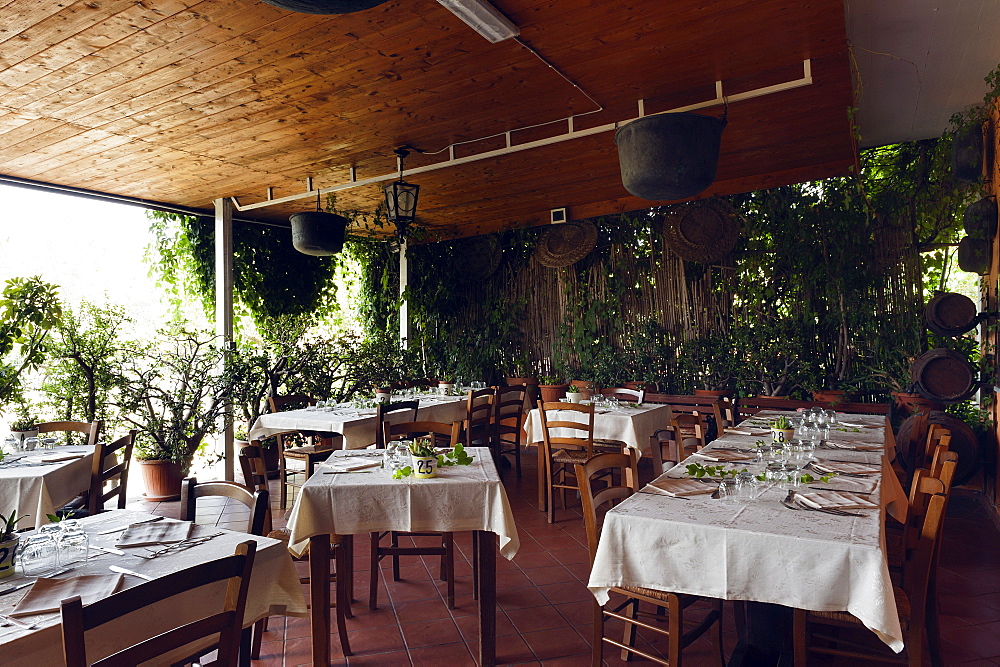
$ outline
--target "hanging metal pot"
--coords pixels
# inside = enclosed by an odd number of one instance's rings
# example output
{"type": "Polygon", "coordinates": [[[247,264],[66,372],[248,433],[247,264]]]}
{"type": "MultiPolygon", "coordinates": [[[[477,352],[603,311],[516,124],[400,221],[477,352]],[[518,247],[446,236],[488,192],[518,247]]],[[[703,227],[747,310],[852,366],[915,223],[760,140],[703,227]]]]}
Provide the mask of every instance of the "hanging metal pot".
{"type": "Polygon", "coordinates": [[[991,241],[967,236],[960,241],[957,254],[959,267],[964,271],[984,275],[988,273],[991,260],[991,241]]]}
{"type": "Polygon", "coordinates": [[[273,6],[299,13],[304,13],[326,15],[351,13],[364,10],[381,4],[387,0],[261,0],[273,6]]]}
{"type": "Polygon", "coordinates": [[[708,188],[715,179],[720,149],[722,131],[726,125],[726,119],[690,113],[666,113],[639,118],[621,127],[616,131],[615,140],[618,150],[623,185],[628,192],[638,197],[651,200],[678,200],[694,196],[708,188]]]}
{"type": "Polygon", "coordinates": [[[992,239],[997,229],[998,209],[996,201],[992,198],[986,197],[971,204],[965,209],[963,220],[964,228],[968,236],[984,239],[992,239]]]}
{"type": "Polygon", "coordinates": [[[335,254],[343,248],[346,232],[349,220],[343,216],[319,211],[295,213],[290,218],[294,248],[301,253],[314,256],[327,256],[335,254]]]}

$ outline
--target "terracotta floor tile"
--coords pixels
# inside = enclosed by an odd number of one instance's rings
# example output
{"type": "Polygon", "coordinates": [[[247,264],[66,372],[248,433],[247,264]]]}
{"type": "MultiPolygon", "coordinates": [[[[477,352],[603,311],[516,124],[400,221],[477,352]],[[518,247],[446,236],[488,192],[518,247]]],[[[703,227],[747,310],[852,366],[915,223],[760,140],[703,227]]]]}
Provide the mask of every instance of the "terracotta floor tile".
{"type": "MultiPolygon", "coordinates": [[[[464,638],[468,641],[478,638],[479,628],[479,620],[478,615],[454,616],[454,620],[464,638]]],[[[518,633],[516,629],[505,612],[498,609],[496,615],[496,633],[497,637],[505,636],[518,633]]]]}
{"type": "Polygon", "coordinates": [[[411,623],[423,620],[432,620],[450,618],[451,613],[443,599],[429,599],[395,603],[392,607],[397,619],[400,624],[411,623]]]}
{"type": "Polygon", "coordinates": [[[956,628],[944,635],[948,640],[960,644],[968,650],[983,658],[1000,658],[1000,622],[956,628]]]}
{"type": "MultiPolygon", "coordinates": [[[[496,647],[496,656],[498,664],[519,664],[529,662],[536,662],[535,658],[533,653],[521,636],[516,634],[502,637],[498,637],[496,647]]],[[[470,650],[478,651],[478,642],[470,642],[470,650]]]]}
{"type": "MultiPolygon", "coordinates": [[[[348,632],[348,638],[354,655],[363,655],[377,653],[383,653],[391,651],[405,650],[406,647],[397,627],[385,627],[381,628],[367,628],[348,632]]],[[[338,645],[336,638],[336,633],[334,633],[334,644],[338,645]]]]}
{"type": "Polygon", "coordinates": [[[549,584],[572,582],[577,581],[575,576],[571,572],[561,565],[556,566],[533,568],[524,572],[529,581],[537,586],[549,584]]]}
{"type": "Polygon", "coordinates": [[[568,621],[552,606],[543,606],[520,609],[511,609],[506,612],[515,628],[522,633],[526,632],[569,627],[568,621]]]}
{"type": "Polygon", "coordinates": [[[413,666],[428,665],[434,667],[440,667],[444,665],[474,665],[473,657],[465,643],[457,643],[453,644],[416,648],[409,651],[409,656],[413,666]]]}
{"type": "Polygon", "coordinates": [[[552,584],[537,587],[551,604],[558,604],[574,602],[589,601],[593,599],[593,595],[582,582],[578,581],[573,582],[552,584]]]}
{"type": "Polygon", "coordinates": [[[463,641],[463,637],[455,623],[451,618],[428,620],[415,623],[400,624],[404,640],[408,649],[454,643],[463,641]]]}
{"type": "Polygon", "coordinates": [[[409,654],[405,651],[394,651],[390,652],[367,655],[360,655],[350,656],[347,660],[347,665],[362,665],[407,666],[411,664],[409,654]]]}
{"type": "Polygon", "coordinates": [[[535,632],[522,633],[522,637],[531,649],[538,660],[546,660],[584,653],[590,650],[588,643],[575,631],[570,628],[562,628],[563,629],[546,630],[535,632]]]}
{"type": "Polygon", "coordinates": [[[548,604],[548,599],[536,588],[530,587],[507,590],[498,590],[497,595],[497,600],[500,607],[506,610],[516,609],[530,607],[538,607],[548,604]]]}

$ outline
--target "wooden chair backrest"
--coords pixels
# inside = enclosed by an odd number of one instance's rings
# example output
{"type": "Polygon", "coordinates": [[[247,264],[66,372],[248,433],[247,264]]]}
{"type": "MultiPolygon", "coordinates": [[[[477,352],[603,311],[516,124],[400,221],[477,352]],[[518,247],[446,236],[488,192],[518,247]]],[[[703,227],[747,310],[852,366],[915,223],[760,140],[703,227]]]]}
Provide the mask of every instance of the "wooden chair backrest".
{"type": "Polygon", "coordinates": [[[314,398],[308,395],[302,394],[292,394],[294,395],[274,396],[267,397],[270,410],[273,413],[284,411],[285,406],[292,404],[302,404],[304,407],[313,406],[317,403],[314,398]]]}
{"type": "Polygon", "coordinates": [[[477,390],[470,390],[467,395],[466,406],[466,415],[463,426],[468,445],[474,442],[484,444],[492,439],[495,410],[494,404],[497,390],[491,387],[477,390]]]}
{"type": "Polygon", "coordinates": [[[683,458],[686,448],[693,446],[696,452],[706,446],[706,427],[703,416],[696,411],[692,414],[676,414],[671,420],[670,425],[680,444],[680,448],[678,452],[683,458]]]}
{"type": "Polygon", "coordinates": [[[86,444],[92,446],[96,445],[98,441],[100,433],[103,428],[103,420],[97,420],[93,422],[65,421],[57,421],[40,423],[35,425],[39,433],[63,432],[72,433],[79,433],[86,436],[86,444]]]}
{"type": "Polygon", "coordinates": [[[588,459],[593,456],[594,412],[594,406],[559,402],[539,402],[543,440],[543,445],[549,454],[560,448],[569,447],[586,451],[588,459]],[[553,419],[555,411],[561,411],[577,413],[584,417],[586,421],[576,421],[566,418],[553,419]],[[552,433],[557,429],[567,429],[575,435],[557,434],[552,433]]]}
{"type": "Polygon", "coordinates": [[[105,503],[117,495],[117,507],[124,510],[126,503],[128,474],[137,430],[133,429],[124,436],[111,443],[98,443],[95,447],[91,473],[91,480],[88,495],[88,514],[93,515],[103,511],[105,503]],[[105,487],[109,483],[112,487],[106,491],[105,487]]]}
{"type": "Polygon", "coordinates": [[[942,425],[936,424],[929,424],[928,429],[920,459],[916,463],[918,468],[922,468],[929,469],[936,451],[938,447],[943,447],[947,451],[950,447],[950,443],[952,436],[951,430],[942,425]]]}
{"type": "MultiPolygon", "coordinates": [[[[255,440],[249,445],[241,448],[238,457],[246,488],[252,493],[256,491],[269,492],[267,465],[263,455],[263,450],[259,440],[255,440]]],[[[272,531],[273,523],[269,503],[266,508],[262,534],[267,535],[272,531]]]]}
{"type": "Polygon", "coordinates": [[[939,473],[936,477],[928,469],[919,469],[914,475],[910,490],[907,515],[904,530],[904,542],[907,548],[915,548],[928,508],[929,502],[934,495],[942,495],[947,498],[950,494],[955,469],[957,465],[957,456],[952,460],[944,461],[939,468],[939,473]]]}
{"type": "Polygon", "coordinates": [[[419,407],[419,400],[413,401],[401,401],[393,403],[380,403],[377,408],[376,415],[376,436],[375,440],[376,448],[383,448],[385,445],[385,440],[383,426],[388,415],[393,414],[398,415],[402,413],[403,415],[402,421],[415,421],[419,407]]]}
{"type": "Polygon", "coordinates": [[[257,543],[248,541],[238,545],[233,556],[198,564],[122,591],[84,607],[78,595],[61,602],[61,624],[64,655],[67,667],[84,667],[88,665],[134,665],[158,658],[169,651],[206,637],[218,636],[218,664],[229,665],[237,663],[247,595],[257,543]],[[209,584],[223,581],[229,582],[222,611],[146,639],[103,659],[90,662],[87,657],[86,636],[89,631],[142,608],[149,607],[182,593],[209,584]]]}
{"type": "Polygon", "coordinates": [[[640,403],[644,402],[645,390],[637,390],[621,387],[602,389],[601,395],[614,397],[624,401],[640,403]]]}
{"type": "Polygon", "coordinates": [[[724,397],[712,404],[712,413],[716,423],[717,432],[717,436],[720,437],[724,435],[727,429],[734,426],[737,422],[737,415],[734,403],[728,398],[724,397]]]}
{"type": "Polygon", "coordinates": [[[524,407],[527,391],[527,385],[519,385],[517,386],[500,386],[495,388],[494,411],[494,419],[498,436],[502,441],[505,435],[515,435],[514,440],[520,441],[524,411],[524,407]]]}
{"type": "Polygon", "coordinates": [[[650,436],[650,448],[653,473],[656,478],[662,475],[665,470],[664,461],[670,460],[673,465],[675,465],[685,458],[681,455],[679,444],[674,429],[669,428],[665,429],[659,429],[650,436]],[[667,449],[667,456],[664,456],[663,449],[667,449]]]}
{"type": "Polygon", "coordinates": [[[435,446],[452,446],[460,442],[461,436],[462,420],[451,423],[428,421],[411,421],[394,424],[387,422],[383,425],[385,442],[396,440],[427,436],[433,438],[435,446]]]}
{"type": "Polygon", "coordinates": [[[580,493],[591,563],[594,561],[599,540],[598,511],[605,504],[613,505],[638,491],[637,455],[635,450],[630,448],[624,453],[606,453],[593,456],[585,464],[575,464],[576,478],[580,493]],[[616,477],[624,483],[616,486],[609,481],[595,493],[592,481],[596,476],[602,476],[609,480],[614,480],[616,476],[606,474],[615,470],[622,472],[616,477]]]}
{"type": "Polygon", "coordinates": [[[247,507],[250,511],[246,533],[260,536],[265,535],[264,530],[269,507],[269,494],[267,490],[256,490],[252,492],[239,483],[226,481],[215,481],[198,483],[196,478],[190,477],[182,480],[181,497],[181,520],[194,522],[196,514],[196,502],[198,498],[207,497],[225,497],[239,502],[247,507]]]}
{"type": "Polygon", "coordinates": [[[921,525],[915,548],[908,551],[903,567],[903,589],[906,593],[910,603],[910,616],[907,620],[910,626],[923,627],[925,621],[929,588],[937,558],[944,522],[944,516],[948,497],[942,493],[929,498],[927,509],[921,525]]]}

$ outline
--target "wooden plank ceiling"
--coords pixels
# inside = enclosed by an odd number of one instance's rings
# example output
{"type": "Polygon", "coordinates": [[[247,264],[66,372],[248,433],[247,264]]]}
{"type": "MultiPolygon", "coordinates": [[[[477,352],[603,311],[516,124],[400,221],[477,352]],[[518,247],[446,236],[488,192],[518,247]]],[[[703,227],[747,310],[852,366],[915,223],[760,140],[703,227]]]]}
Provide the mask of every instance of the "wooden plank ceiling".
{"type": "MultiPolygon", "coordinates": [[[[346,182],[353,166],[359,179],[395,172],[394,148],[405,143],[425,151],[594,110],[593,103],[513,39],[492,45],[433,0],[392,0],[369,10],[337,17],[297,14],[253,0],[91,0],[61,3],[32,0],[0,0],[0,174],[204,209],[217,197],[235,196],[242,205],[264,200],[269,186],[277,198],[305,191],[308,176],[317,188],[346,182]]],[[[842,0],[627,0],[496,0],[495,6],[520,28],[521,38],[604,107],[602,111],[576,117],[576,129],[634,118],[641,98],[650,113],[714,98],[717,78],[732,93],[802,77],[802,59],[811,59],[814,84],[730,105],[716,183],[703,195],[732,193],[845,173],[855,158],[847,112],[852,103],[842,0]]],[[[451,234],[474,235],[504,227],[547,224],[550,208],[567,207],[571,219],[650,206],[623,190],[612,131],[541,148],[421,174],[408,180],[421,184],[419,221],[451,234]]],[[[337,207],[373,210],[380,196],[379,185],[366,185],[339,193],[337,207]]],[[[243,217],[285,222],[290,213],[311,208],[314,202],[302,201],[246,212],[243,217]]],[[[513,134],[515,144],[566,131],[564,122],[513,134]]],[[[459,156],[500,146],[499,138],[459,146],[459,156]]],[[[443,155],[411,155],[407,168],[442,160],[443,155]]]]}

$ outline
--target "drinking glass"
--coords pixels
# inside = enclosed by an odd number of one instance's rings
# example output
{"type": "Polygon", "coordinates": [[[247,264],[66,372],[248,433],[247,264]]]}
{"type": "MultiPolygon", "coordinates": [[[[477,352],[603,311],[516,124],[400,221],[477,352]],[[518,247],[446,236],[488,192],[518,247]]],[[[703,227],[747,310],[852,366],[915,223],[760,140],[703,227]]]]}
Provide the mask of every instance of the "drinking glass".
{"type": "Polygon", "coordinates": [[[60,531],[58,524],[48,524],[40,528],[36,534],[24,540],[23,545],[20,549],[18,559],[21,563],[23,574],[33,576],[39,576],[58,568],[60,563],[57,538],[60,531]]]}
{"type": "Polygon", "coordinates": [[[735,479],[736,485],[736,496],[739,502],[753,502],[757,497],[759,490],[757,480],[751,471],[740,471],[735,479]]]}
{"type": "Polygon", "coordinates": [[[60,530],[57,540],[59,551],[59,560],[61,565],[67,565],[78,562],[84,562],[88,559],[89,547],[89,539],[87,534],[76,520],[68,519],[59,523],[60,530]]]}
{"type": "Polygon", "coordinates": [[[832,409],[826,411],[827,417],[827,422],[829,425],[836,426],[838,423],[838,419],[836,411],[832,409]]]}
{"type": "Polygon", "coordinates": [[[4,441],[3,448],[3,452],[6,454],[12,454],[18,452],[19,443],[17,439],[12,436],[8,436],[4,441]]]}
{"type": "Polygon", "coordinates": [[[38,437],[29,437],[24,440],[23,445],[25,451],[33,451],[39,448],[40,443],[38,437]]]}
{"type": "Polygon", "coordinates": [[[732,503],[738,501],[738,494],[737,483],[734,478],[724,477],[720,482],[717,493],[720,500],[732,503]]]}

